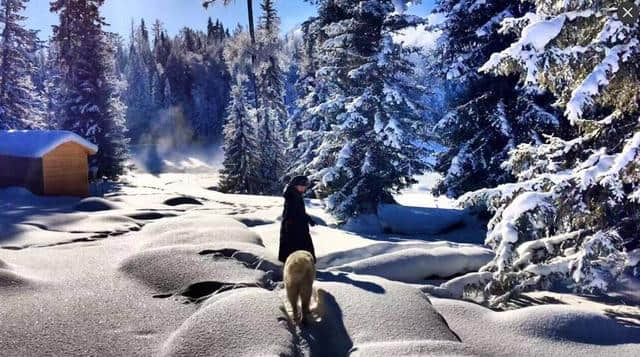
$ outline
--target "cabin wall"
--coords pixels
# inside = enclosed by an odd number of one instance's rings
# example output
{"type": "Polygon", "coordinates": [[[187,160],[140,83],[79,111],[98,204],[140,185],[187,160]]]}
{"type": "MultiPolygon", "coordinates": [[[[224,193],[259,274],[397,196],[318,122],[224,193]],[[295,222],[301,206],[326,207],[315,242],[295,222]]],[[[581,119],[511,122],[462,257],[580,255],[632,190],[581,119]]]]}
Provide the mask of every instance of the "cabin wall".
{"type": "Polygon", "coordinates": [[[38,158],[29,158],[0,155],[0,187],[9,187],[14,186],[25,187],[35,194],[43,195],[44,191],[44,186],[42,176],[42,159],[38,158]]]}
{"type": "Polygon", "coordinates": [[[65,195],[86,197],[89,193],[88,170],[88,153],[85,148],[75,143],[70,142],[61,145],[44,156],[42,160],[44,185],[44,194],[49,195],[65,195]]]}

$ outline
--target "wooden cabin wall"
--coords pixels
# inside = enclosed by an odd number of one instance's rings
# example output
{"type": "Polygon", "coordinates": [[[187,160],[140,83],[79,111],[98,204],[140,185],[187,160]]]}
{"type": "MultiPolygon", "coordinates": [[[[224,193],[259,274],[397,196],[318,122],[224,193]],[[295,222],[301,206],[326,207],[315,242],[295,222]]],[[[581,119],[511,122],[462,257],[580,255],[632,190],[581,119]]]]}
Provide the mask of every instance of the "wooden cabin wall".
{"type": "Polygon", "coordinates": [[[88,171],[88,153],[86,149],[75,143],[70,142],[61,145],[43,157],[43,165],[44,191],[46,195],[68,195],[85,197],[89,194],[88,171]]]}

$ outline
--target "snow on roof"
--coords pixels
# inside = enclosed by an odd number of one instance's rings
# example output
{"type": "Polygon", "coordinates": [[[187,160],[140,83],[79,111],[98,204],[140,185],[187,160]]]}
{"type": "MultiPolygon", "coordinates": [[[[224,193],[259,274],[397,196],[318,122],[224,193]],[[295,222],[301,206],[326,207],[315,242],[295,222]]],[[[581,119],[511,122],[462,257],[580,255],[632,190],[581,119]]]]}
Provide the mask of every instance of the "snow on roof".
{"type": "Polygon", "coordinates": [[[63,144],[69,142],[73,142],[82,146],[88,150],[91,154],[95,154],[98,150],[97,146],[77,135],[69,131],[53,130],[0,130],[0,155],[37,158],[41,157],[63,144]]]}

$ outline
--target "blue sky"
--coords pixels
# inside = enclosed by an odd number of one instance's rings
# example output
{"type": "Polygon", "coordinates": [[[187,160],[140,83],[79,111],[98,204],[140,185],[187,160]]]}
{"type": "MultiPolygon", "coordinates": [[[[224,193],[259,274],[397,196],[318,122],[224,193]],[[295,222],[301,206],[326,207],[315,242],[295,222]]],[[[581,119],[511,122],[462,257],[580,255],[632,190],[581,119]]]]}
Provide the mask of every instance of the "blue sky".
{"type": "MultiPolygon", "coordinates": [[[[235,27],[236,23],[247,24],[246,0],[236,0],[234,4],[228,6],[216,5],[205,10],[201,5],[201,0],[106,0],[105,5],[101,8],[102,14],[110,25],[110,31],[120,33],[127,40],[130,29],[132,19],[137,22],[143,17],[149,25],[158,18],[162,21],[171,35],[175,35],[182,27],[187,26],[197,29],[205,29],[208,16],[219,19],[228,27],[235,27]]],[[[51,33],[51,25],[57,24],[57,15],[49,12],[49,0],[30,0],[25,14],[28,18],[27,23],[28,28],[40,30],[41,39],[47,39],[51,33]]],[[[282,20],[282,29],[285,33],[315,13],[315,7],[301,0],[276,0],[277,8],[282,20]]],[[[426,15],[432,6],[433,0],[423,0],[422,4],[411,7],[410,12],[422,15],[426,15]]],[[[259,7],[260,0],[254,0],[254,10],[256,19],[260,12],[259,7]]]]}

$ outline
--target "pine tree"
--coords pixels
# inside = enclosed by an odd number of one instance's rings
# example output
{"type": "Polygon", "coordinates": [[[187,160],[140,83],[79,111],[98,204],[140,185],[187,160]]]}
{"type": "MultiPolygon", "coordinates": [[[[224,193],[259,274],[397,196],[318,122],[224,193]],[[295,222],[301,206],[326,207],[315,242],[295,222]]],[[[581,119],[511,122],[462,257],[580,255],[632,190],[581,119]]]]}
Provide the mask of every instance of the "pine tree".
{"type": "Polygon", "coordinates": [[[61,128],[60,118],[56,114],[57,109],[60,107],[61,100],[62,71],[59,61],[60,60],[58,43],[49,38],[49,44],[47,50],[45,69],[44,95],[45,107],[45,120],[49,128],[61,128]]]}
{"type": "Polygon", "coordinates": [[[152,118],[156,115],[153,103],[153,90],[152,86],[155,73],[155,60],[151,51],[148,32],[143,19],[137,28],[132,25],[130,37],[130,44],[127,61],[126,74],[128,85],[125,95],[125,102],[127,106],[127,111],[126,115],[129,132],[129,136],[137,143],[147,134],[152,123],[152,118]]]}
{"type": "Polygon", "coordinates": [[[284,171],[284,160],[283,156],[284,144],[284,126],[287,119],[287,113],[284,104],[284,90],[283,75],[279,60],[282,44],[279,38],[279,24],[280,20],[277,14],[272,0],[263,0],[261,7],[263,11],[261,17],[258,31],[259,47],[258,67],[256,71],[257,82],[261,95],[259,100],[260,106],[257,111],[258,119],[258,134],[261,139],[259,143],[258,149],[263,159],[261,168],[262,172],[261,177],[263,184],[261,192],[268,194],[277,194],[283,185],[281,181],[284,171]]]}
{"type": "Polygon", "coordinates": [[[508,157],[508,152],[521,143],[540,143],[545,135],[560,132],[565,123],[551,106],[551,97],[542,93],[525,93],[518,87],[516,75],[497,78],[493,75],[478,73],[478,69],[487,61],[491,53],[505,49],[514,37],[514,33],[498,31],[501,21],[510,16],[522,16],[532,5],[508,0],[499,0],[479,2],[474,0],[442,0],[437,2],[434,11],[445,15],[447,19],[443,23],[433,26],[432,30],[443,32],[434,50],[433,73],[446,82],[453,94],[445,116],[434,126],[434,132],[447,150],[439,156],[436,168],[445,177],[435,189],[435,193],[457,197],[466,192],[515,180],[510,171],[500,166],[508,157]]]}
{"type": "MultiPolygon", "coordinates": [[[[249,34],[251,42],[250,52],[251,56],[252,67],[249,68],[248,74],[249,78],[253,91],[254,97],[255,107],[259,107],[259,99],[260,95],[255,74],[253,70],[257,63],[257,58],[256,53],[257,43],[255,33],[254,21],[253,12],[253,0],[247,0],[247,13],[249,34]]],[[[236,1],[234,0],[201,0],[203,7],[207,8],[212,5],[216,3],[221,3],[224,5],[228,5],[236,1]]]]}
{"type": "Polygon", "coordinates": [[[119,99],[120,93],[114,73],[115,69],[114,51],[112,40],[103,29],[105,23],[98,10],[105,0],[56,0],[51,2],[51,11],[59,14],[60,23],[53,28],[53,39],[58,49],[58,64],[61,70],[60,101],[56,111],[61,129],[72,131],[99,145],[99,152],[90,158],[90,165],[96,167],[98,176],[114,179],[124,172],[124,162],[128,156],[127,149],[128,140],[125,138],[124,105],[119,99]]]}
{"type": "Polygon", "coordinates": [[[289,117],[286,130],[289,145],[286,149],[287,163],[287,176],[293,177],[297,175],[311,175],[308,165],[315,157],[315,150],[320,147],[324,133],[328,128],[328,122],[315,108],[321,103],[328,100],[330,83],[316,80],[316,73],[320,56],[316,55],[325,36],[322,28],[329,20],[328,16],[311,18],[302,24],[303,42],[301,46],[299,76],[295,84],[296,91],[298,96],[296,103],[297,110],[289,117]]]}
{"type": "Polygon", "coordinates": [[[305,108],[311,115],[310,120],[319,120],[321,143],[311,151],[316,155],[306,167],[320,181],[316,193],[327,198],[328,209],[339,218],[345,220],[357,214],[376,213],[378,204],[392,202],[392,193],[413,183],[413,176],[425,169],[421,148],[415,145],[420,118],[419,104],[411,101],[406,91],[415,90],[410,80],[412,73],[411,67],[403,55],[404,48],[393,42],[391,34],[404,27],[418,24],[416,18],[396,13],[395,1],[358,1],[335,0],[325,2],[320,6],[318,18],[306,26],[305,41],[310,43],[317,58],[314,83],[317,87],[303,101],[309,100],[314,106],[305,108]]]}
{"type": "Polygon", "coordinates": [[[23,24],[26,18],[19,14],[26,9],[26,0],[1,0],[0,5],[0,23],[2,27],[0,49],[0,129],[31,129],[44,127],[43,99],[33,82],[38,70],[35,61],[37,57],[36,53],[42,47],[37,35],[37,31],[26,29],[23,24]]]}
{"type": "Polygon", "coordinates": [[[231,96],[224,132],[225,140],[224,148],[225,158],[223,162],[224,169],[220,173],[220,188],[222,192],[256,194],[262,186],[260,179],[260,161],[257,155],[257,140],[255,134],[254,121],[246,103],[246,89],[241,79],[232,87],[231,96]]]}
{"type": "Polygon", "coordinates": [[[625,269],[637,267],[640,242],[640,99],[640,26],[625,26],[609,8],[618,4],[614,1],[596,2],[539,1],[532,1],[537,11],[504,20],[501,31],[514,31],[518,36],[510,46],[493,54],[481,70],[501,75],[518,74],[526,92],[549,92],[556,98],[555,105],[562,109],[571,126],[566,137],[549,136],[540,144],[521,144],[513,151],[505,165],[518,178],[518,182],[468,194],[461,199],[469,207],[488,209],[494,216],[490,222],[486,243],[496,250],[496,258],[482,269],[490,273],[484,292],[492,304],[501,304],[518,292],[562,286],[585,292],[605,292],[625,269]]]}

